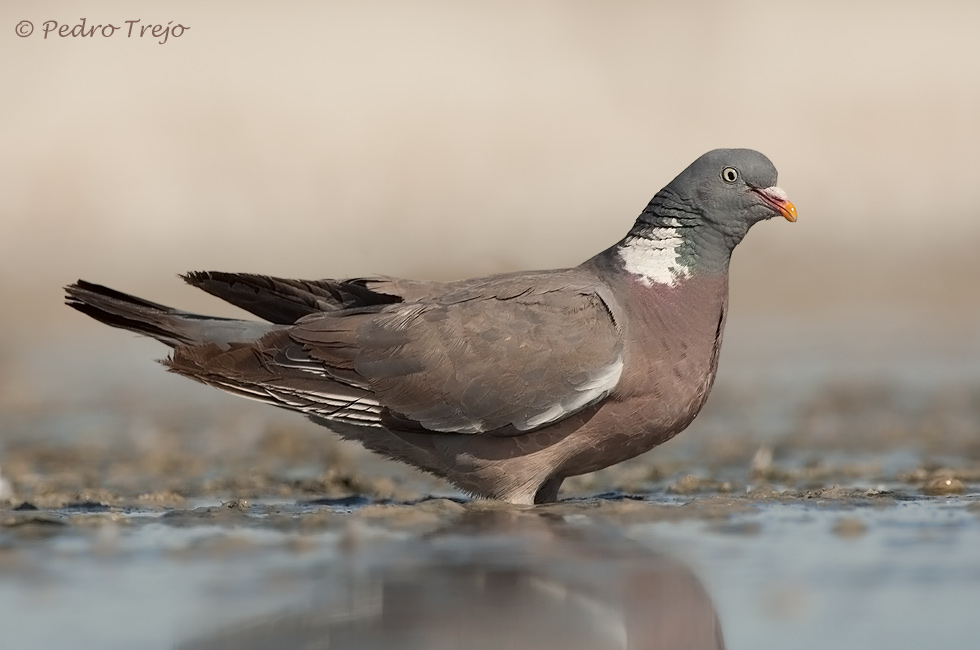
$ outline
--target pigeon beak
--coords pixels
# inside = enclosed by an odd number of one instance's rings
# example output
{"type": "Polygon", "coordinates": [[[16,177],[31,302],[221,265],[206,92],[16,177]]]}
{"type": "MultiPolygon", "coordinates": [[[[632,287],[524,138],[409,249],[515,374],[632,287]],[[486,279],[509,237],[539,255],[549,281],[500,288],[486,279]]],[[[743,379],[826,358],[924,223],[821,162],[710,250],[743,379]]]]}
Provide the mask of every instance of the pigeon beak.
{"type": "Polygon", "coordinates": [[[788,221],[793,222],[797,221],[797,211],[794,205],[789,201],[785,192],[779,187],[774,186],[762,189],[753,188],[754,191],[771,207],[780,214],[788,221]]]}
{"type": "Polygon", "coordinates": [[[786,200],[780,204],[778,208],[779,212],[783,215],[786,220],[790,222],[797,222],[797,210],[792,202],[786,200]]]}

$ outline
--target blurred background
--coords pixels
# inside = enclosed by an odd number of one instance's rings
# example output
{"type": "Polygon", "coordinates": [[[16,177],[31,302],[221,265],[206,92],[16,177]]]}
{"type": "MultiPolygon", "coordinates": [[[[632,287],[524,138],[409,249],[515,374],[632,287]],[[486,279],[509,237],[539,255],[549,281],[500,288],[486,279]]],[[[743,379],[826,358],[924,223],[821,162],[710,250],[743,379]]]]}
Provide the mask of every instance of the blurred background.
{"type": "MultiPolygon", "coordinates": [[[[980,129],[980,3],[963,0],[779,2],[382,1],[341,2],[5,0],[0,6],[0,499],[0,603],[5,639],[18,647],[163,647],[187,621],[204,630],[306,595],[307,583],[356,566],[330,560],[386,526],[428,531],[451,520],[463,506],[441,501],[402,507],[394,522],[380,517],[377,502],[460,495],[444,484],[361,453],[298,416],[232,397],[168,374],[150,360],[166,355],[162,345],[98,324],[62,305],[62,286],[82,278],[185,309],[229,317],[241,312],[183,284],[176,275],[191,270],[244,271],[300,278],[387,275],[437,279],[576,265],[621,238],[652,195],[707,149],[748,146],[769,155],[800,215],[796,224],[773,220],[755,228],[733,255],[729,320],[718,379],[705,411],[683,435],[630,464],[567,482],[563,496],[607,495],[597,502],[558,504],[556,516],[583,511],[692,566],[715,601],[731,647],[963,647],[975,641],[980,460],[980,215],[976,200],[980,129]],[[45,20],[70,28],[121,26],[111,37],[44,37],[45,20]],[[141,26],[185,26],[181,35],[138,37],[141,26]],[[296,567],[285,582],[264,573],[271,566],[296,567]],[[42,513],[12,511],[24,499],[42,513]],[[949,502],[923,495],[963,494],[949,502]]],[[[541,561],[534,541],[528,560],[535,576],[541,561]]],[[[402,551],[381,544],[379,556],[395,560],[402,551]]],[[[483,532],[461,544],[478,550],[483,532]]]]}

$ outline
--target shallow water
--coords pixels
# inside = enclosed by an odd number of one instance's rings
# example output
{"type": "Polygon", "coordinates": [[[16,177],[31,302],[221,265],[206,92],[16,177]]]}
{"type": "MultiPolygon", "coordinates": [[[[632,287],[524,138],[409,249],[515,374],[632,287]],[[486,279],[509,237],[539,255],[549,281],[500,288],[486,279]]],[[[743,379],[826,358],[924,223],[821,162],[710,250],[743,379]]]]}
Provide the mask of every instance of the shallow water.
{"type": "Polygon", "coordinates": [[[440,500],[404,505],[343,507],[272,504],[234,508],[218,505],[161,512],[82,512],[70,510],[5,513],[0,544],[0,611],[4,611],[4,646],[24,648],[258,648],[262,647],[427,648],[484,647],[622,648],[721,647],[769,648],[876,647],[970,647],[980,632],[975,614],[980,582],[980,495],[899,499],[887,496],[860,498],[839,496],[829,499],[719,497],[577,500],[534,510],[440,500]]]}

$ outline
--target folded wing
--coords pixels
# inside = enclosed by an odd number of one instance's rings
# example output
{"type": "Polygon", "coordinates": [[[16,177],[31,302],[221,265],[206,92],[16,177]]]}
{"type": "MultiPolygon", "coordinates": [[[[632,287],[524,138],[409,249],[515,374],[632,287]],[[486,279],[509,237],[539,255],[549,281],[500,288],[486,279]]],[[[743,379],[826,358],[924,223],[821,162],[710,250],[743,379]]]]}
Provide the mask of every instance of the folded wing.
{"type": "Polygon", "coordinates": [[[299,320],[289,334],[298,347],[284,350],[276,362],[297,369],[320,372],[340,383],[371,392],[380,406],[383,425],[393,428],[423,429],[435,432],[517,434],[547,426],[605,398],[616,386],[623,367],[622,342],[609,306],[589,283],[568,282],[560,273],[493,277],[483,282],[449,286],[450,290],[424,302],[389,304],[368,313],[357,309],[311,315],[299,320]]]}

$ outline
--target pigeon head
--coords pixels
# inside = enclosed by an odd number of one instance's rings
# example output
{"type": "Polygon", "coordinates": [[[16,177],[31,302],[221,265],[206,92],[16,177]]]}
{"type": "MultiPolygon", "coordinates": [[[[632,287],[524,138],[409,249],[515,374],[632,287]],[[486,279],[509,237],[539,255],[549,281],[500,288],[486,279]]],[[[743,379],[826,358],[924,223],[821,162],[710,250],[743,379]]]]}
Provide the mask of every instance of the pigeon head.
{"type": "Polygon", "coordinates": [[[732,251],[755,223],[780,215],[793,223],[797,218],[796,209],[776,183],[778,174],[772,162],[759,152],[747,149],[717,149],[704,154],[655,195],[639,217],[628,235],[615,247],[626,271],[635,275],[645,284],[659,283],[671,285],[699,270],[718,273],[726,271],[732,251]]]}
{"type": "Polygon", "coordinates": [[[797,217],[796,209],[777,185],[777,171],[771,161],[761,153],[747,149],[718,149],[704,154],[674,179],[664,190],[673,194],[699,212],[706,223],[724,234],[734,238],[733,245],[737,244],[754,223],[780,215],[794,223],[797,217]]]}

